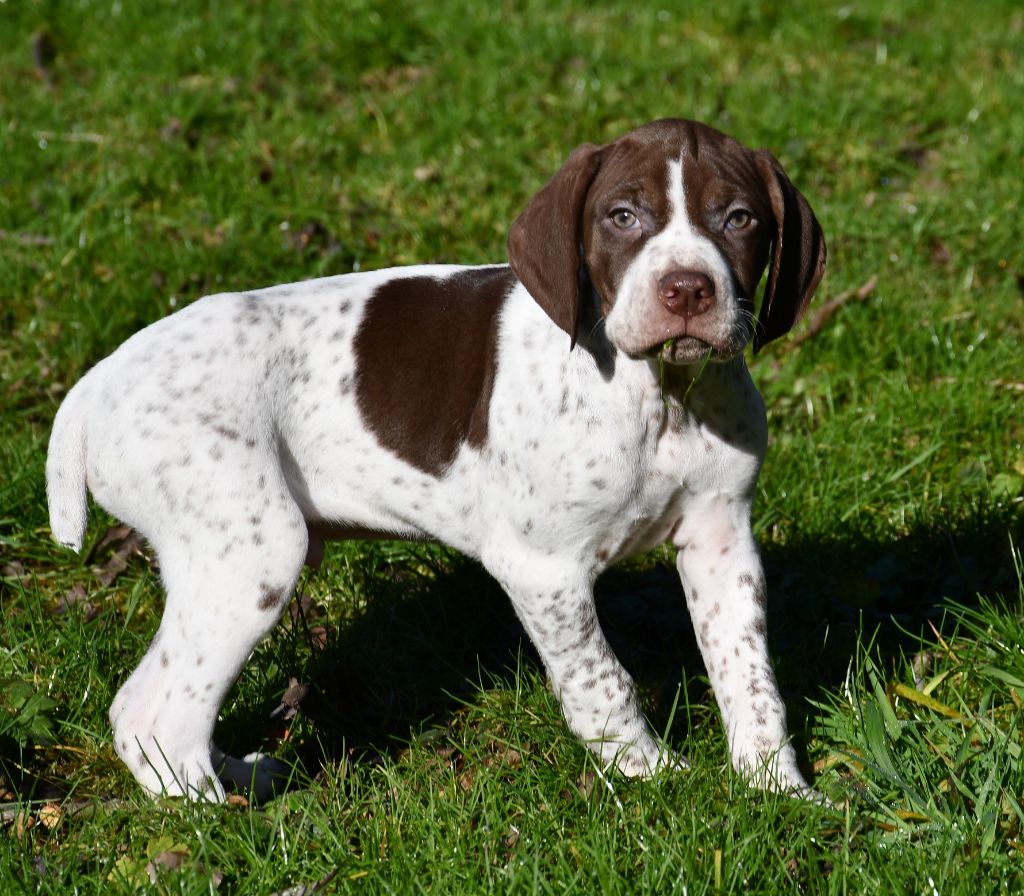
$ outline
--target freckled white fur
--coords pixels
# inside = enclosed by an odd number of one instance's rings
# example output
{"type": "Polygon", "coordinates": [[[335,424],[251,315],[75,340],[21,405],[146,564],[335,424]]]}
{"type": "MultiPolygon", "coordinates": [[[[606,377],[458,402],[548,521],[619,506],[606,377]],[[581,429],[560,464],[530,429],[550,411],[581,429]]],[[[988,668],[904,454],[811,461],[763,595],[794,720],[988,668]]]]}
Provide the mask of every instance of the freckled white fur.
{"type": "MultiPolygon", "coordinates": [[[[435,266],[352,274],[242,294],[210,296],[140,332],[86,375],[70,392],[55,421],[46,468],[54,537],[77,550],[83,541],[87,486],[99,503],[144,534],[158,554],[168,602],[155,640],[110,707],[115,747],[139,782],[150,792],[224,798],[220,777],[253,780],[258,796],[271,791],[273,766],[228,758],[211,743],[218,708],[253,648],[279,619],[310,548],[309,524],[332,522],[414,538],[437,538],[480,560],[505,588],[541,656],[570,728],[606,763],[632,776],[682,762],[666,754],[643,718],[632,681],[612,652],[597,622],[591,587],[613,561],[672,539],[697,636],[728,733],[733,764],[758,784],[803,792],[806,788],[786,736],[784,709],[770,668],[764,634],[763,575],[750,528],[750,504],[766,441],[764,408],[741,358],[707,367],[683,405],[662,395],[656,363],[617,353],[611,376],[584,350],[567,351],[566,338],[520,284],[513,287],[500,316],[497,368],[484,447],[463,446],[443,477],[430,476],[381,447],[357,407],[352,342],[369,299],[382,283],[410,276],[448,277],[464,268],[435,266]]],[[[650,281],[671,264],[701,267],[725,297],[729,280],[722,258],[686,219],[680,164],[670,165],[673,216],[666,232],[652,239],[630,268],[607,324],[611,342],[626,350],[655,302],[650,281]]]]}

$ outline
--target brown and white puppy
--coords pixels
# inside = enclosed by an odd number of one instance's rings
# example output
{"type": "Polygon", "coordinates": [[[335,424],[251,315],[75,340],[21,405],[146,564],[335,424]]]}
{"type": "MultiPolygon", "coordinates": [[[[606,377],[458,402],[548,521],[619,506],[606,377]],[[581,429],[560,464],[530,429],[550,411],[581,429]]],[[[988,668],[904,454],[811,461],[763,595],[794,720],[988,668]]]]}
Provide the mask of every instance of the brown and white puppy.
{"type": "Polygon", "coordinates": [[[671,540],[690,613],[726,728],[733,764],[755,784],[805,793],[765,643],[765,583],[750,524],[751,501],[767,440],[765,410],[741,354],[785,333],[801,315],[822,274],[826,248],[815,216],[774,159],[693,121],[667,120],[646,125],[609,144],[578,148],[511,226],[508,266],[423,266],[360,273],[205,298],[138,333],[86,375],[69,393],[55,420],[47,466],[52,530],[57,541],[79,550],[85,532],[88,490],[108,510],[144,534],[158,555],[168,601],[158,634],[110,707],[116,750],[149,792],[224,798],[218,775],[269,789],[271,768],[225,757],[211,742],[217,710],[254,646],[277,622],[306,560],[321,555],[323,538],[376,536],[442,541],[478,559],[502,584],[542,658],[570,728],[606,765],[636,776],[676,762],[647,728],[630,677],[611,651],[595,615],[592,583],[610,563],[671,540]],[[755,291],[767,264],[767,289],[755,316],[755,291]]]}

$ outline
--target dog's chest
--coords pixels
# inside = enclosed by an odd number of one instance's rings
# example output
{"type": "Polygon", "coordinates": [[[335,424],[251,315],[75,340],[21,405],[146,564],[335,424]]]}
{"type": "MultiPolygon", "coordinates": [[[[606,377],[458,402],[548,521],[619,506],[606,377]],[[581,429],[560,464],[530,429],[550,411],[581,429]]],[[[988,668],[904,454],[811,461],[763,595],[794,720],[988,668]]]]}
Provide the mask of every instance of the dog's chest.
{"type": "Polygon", "coordinates": [[[688,394],[660,381],[656,367],[619,356],[612,377],[605,377],[583,357],[541,351],[512,359],[502,366],[492,411],[491,441],[481,457],[483,505],[493,505],[496,517],[507,519],[518,536],[567,550],[590,551],[600,566],[656,545],[668,538],[686,507],[713,495],[747,496],[753,487],[763,451],[763,408],[759,425],[756,421],[760,402],[741,361],[707,372],[688,394]]]}

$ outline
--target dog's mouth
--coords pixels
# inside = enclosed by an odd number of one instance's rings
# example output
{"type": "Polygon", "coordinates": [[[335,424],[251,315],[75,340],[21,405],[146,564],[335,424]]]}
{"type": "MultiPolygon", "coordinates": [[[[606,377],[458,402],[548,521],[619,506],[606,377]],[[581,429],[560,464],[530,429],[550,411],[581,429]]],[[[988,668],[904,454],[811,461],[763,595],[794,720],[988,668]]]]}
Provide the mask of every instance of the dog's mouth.
{"type": "Polygon", "coordinates": [[[726,344],[714,344],[694,336],[681,336],[671,338],[653,346],[641,353],[643,357],[675,365],[683,365],[708,361],[726,361],[742,352],[745,344],[734,345],[730,342],[726,344]]]}

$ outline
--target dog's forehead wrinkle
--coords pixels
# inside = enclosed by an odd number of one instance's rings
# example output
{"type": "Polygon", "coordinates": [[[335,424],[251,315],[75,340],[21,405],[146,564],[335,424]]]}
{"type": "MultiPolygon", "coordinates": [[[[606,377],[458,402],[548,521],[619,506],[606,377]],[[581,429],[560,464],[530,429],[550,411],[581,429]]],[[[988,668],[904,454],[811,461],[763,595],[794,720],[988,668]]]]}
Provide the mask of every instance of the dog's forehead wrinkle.
{"type": "Polygon", "coordinates": [[[665,176],[677,176],[693,193],[702,195],[716,189],[734,191],[750,183],[753,177],[754,168],[749,152],[741,145],[715,130],[696,122],[676,119],[667,119],[642,127],[604,147],[602,167],[593,185],[605,200],[615,193],[623,199],[650,200],[651,189],[665,192],[665,176]]]}
{"type": "Polygon", "coordinates": [[[625,190],[644,191],[649,189],[652,177],[656,176],[666,157],[663,149],[657,146],[631,140],[621,140],[611,145],[603,155],[602,163],[594,182],[594,187],[601,191],[617,188],[625,190]]]}
{"type": "Polygon", "coordinates": [[[610,203],[621,201],[631,202],[639,205],[644,203],[650,192],[650,183],[646,180],[641,180],[634,177],[628,177],[624,179],[616,179],[600,198],[603,201],[610,203]]]}

